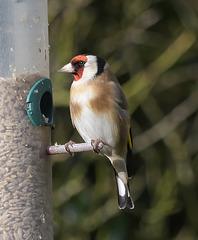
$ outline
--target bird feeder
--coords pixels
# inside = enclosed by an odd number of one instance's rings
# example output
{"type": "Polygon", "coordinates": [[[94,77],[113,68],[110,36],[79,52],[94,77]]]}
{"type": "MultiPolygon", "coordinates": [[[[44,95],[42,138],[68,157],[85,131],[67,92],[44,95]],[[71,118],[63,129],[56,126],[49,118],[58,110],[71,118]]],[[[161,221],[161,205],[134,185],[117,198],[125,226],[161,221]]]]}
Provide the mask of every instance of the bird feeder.
{"type": "Polygon", "coordinates": [[[52,178],[50,157],[46,154],[46,146],[50,145],[51,133],[51,125],[53,124],[52,87],[49,78],[48,34],[48,25],[47,0],[0,0],[0,86],[0,196],[0,239],[44,239],[49,240],[53,239],[52,194],[52,178]]]}

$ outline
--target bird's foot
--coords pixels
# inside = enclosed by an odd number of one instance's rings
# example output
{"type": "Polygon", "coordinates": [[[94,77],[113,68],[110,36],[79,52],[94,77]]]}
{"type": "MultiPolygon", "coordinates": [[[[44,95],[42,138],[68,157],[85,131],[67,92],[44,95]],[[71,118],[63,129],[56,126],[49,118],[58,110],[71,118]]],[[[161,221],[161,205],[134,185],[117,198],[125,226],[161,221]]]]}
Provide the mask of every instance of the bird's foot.
{"type": "Polygon", "coordinates": [[[102,140],[98,139],[94,140],[92,138],[91,143],[92,147],[93,145],[93,151],[98,154],[99,154],[101,149],[102,149],[105,144],[102,140]]]}
{"type": "Polygon", "coordinates": [[[65,144],[65,148],[68,153],[73,157],[74,155],[75,154],[71,152],[70,147],[72,147],[72,145],[76,142],[74,142],[70,140],[70,141],[65,144]]]}

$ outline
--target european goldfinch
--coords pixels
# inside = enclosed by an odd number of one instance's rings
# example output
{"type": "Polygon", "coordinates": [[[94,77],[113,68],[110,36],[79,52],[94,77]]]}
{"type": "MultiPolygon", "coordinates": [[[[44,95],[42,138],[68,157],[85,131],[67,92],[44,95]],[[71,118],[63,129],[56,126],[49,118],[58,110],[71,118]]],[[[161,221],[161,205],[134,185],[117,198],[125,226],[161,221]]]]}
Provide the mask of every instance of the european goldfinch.
{"type": "Polygon", "coordinates": [[[70,112],[73,125],[77,130],[85,142],[92,144],[95,152],[99,152],[99,143],[102,142],[105,146],[101,149],[100,153],[109,159],[115,171],[118,193],[118,202],[120,210],[126,207],[131,209],[135,207],[130,193],[128,181],[128,176],[126,164],[127,156],[131,155],[132,147],[132,138],[130,128],[130,115],[126,98],[116,77],[112,72],[107,62],[98,56],[83,54],[74,57],[71,62],[62,67],[58,72],[64,72],[71,73],[74,78],[70,91],[70,112]]]}

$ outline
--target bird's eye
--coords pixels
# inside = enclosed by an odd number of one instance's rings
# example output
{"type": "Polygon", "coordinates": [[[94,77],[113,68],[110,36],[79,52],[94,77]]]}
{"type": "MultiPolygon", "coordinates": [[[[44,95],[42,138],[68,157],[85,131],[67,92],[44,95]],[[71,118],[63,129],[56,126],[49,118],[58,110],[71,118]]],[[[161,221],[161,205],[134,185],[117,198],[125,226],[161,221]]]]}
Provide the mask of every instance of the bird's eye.
{"type": "Polygon", "coordinates": [[[76,63],[75,64],[75,68],[78,69],[82,67],[83,67],[86,62],[84,61],[80,61],[76,63]]]}
{"type": "Polygon", "coordinates": [[[77,64],[82,67],[85,63],[86,62],[81,61],[77,64]]]}

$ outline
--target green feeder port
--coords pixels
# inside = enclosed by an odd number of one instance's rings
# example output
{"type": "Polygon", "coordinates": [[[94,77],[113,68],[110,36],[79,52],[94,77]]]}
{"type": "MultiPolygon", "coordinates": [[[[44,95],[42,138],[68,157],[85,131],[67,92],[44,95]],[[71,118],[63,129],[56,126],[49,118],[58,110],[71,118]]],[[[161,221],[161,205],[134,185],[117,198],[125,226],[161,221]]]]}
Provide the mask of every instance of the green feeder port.
{"type": "Polygon", "coordinates": [[[27,106],[27,113],[31,121],[34,125],[35,126],[43,126],[41,125],[48,126],[53,126],[53,107],[52,90],[52,86],[51,81],[47,78],[43,78],[36,82],[32,87],[29,92],[26,100],[27,106]]]}

